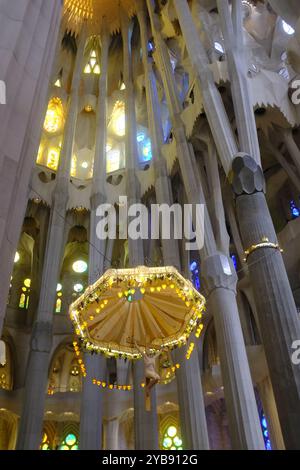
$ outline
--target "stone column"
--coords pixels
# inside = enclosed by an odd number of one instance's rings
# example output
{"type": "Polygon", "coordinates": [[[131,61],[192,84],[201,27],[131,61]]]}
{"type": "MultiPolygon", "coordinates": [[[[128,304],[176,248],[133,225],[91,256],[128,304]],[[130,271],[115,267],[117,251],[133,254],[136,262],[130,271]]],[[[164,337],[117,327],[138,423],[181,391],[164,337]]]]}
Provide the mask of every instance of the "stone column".
{"type": "Polygon", "coordinates": [[[186,347],[182,347],[173,351],[172,355],[175,362],[180,364],[180,368],[176,372],[177,387],[179,406],[181,427],[181,431],[183,442],[183,448],[186,450],[205,450],[209,449],[209,443],[202,387],[200,370],[198,356],[195,350],[188,361],[186,358],[186,347]]]}
{"type": "Polygon", "coordinates": [[[80,418],[80,431],[79,444],[80,450],[101,450],[103,447],[103,435],[102,431],[103,421],[103,403],[105,391],[104,389],[97,387],[92,383],[92,378],[103,379],[106,375],[106,358],[101,355],[93,355],[86,353],[84,358],[87,374],[86,378],[83,378],[80,418]]]}
{"type": "Polygon", "coordinates": [[[134,420],[135,442],[135,450],[155,450],[159,449],[158,436],[158,421],[157,412],[156,391],[152,389],[151,396],[151,411],[146,411],[145,406],[145,392],[140,383],[145,383],[144,364],[142,360],[138,360],[133,363],[133,376],[134,398],[134,420]]]}
{"type": "Polygon", "coordinates": [[[0,22],[6,26],[1,29],[0,50],[3,57],[0,67],[0,77],[6,82],[7,104],[0,107],[0,119],[1,123],[0,136],[0,184],[1,194],[6,194],[0,200],[0,240],[1,262],[0,285],[0,332],[2,329],[14,258],[26,209],[28,189],[33,163],[39,145],[41,129],[46,105],[48,86],[50,80],[61,16],[62,1],[51,0],[47,3],[33,0],[25,0],[16,8],[10,0],[2,0],[1,5],[0,22]],[[38,45],[38,50],[34,47],[30,48],[32,44],[38,45]],[[8,32],[10,41],[6,41],[8,32]]]}
{"type": "MultiPolygon", "coordinates": [[[[156,83],[156,79],[153,68],[154,64],[153,59],[149,57],[148,50],[148,35],[146,19],[146,6],[144,1],[140,0],[136,0],[137,14],[140,28],[140,32],[144,70],[144,80],[146,91],[146,95],[148,122],[150,132],[152,148],[153,162],[155,173],[155,187],[157,204],[167,204],[170,208],[173,204],[173,200],[171,184],[167,170],[167,166],[161,150],[164,142],[163,135],[162,121],[160,109],[160,105],[156,83]]],[[[180,270],[180,261],[178,241],[173,238],[169,240],[161,240],[163,249],[165,264],[176,267],[180,270]]],[[[170,234],[175,233],[172,225],[170,234]]]]}
{"type": "MultiPolygon", "coordinates": [[[[121,29],[123,41],[123,52],[124,66],[123,75],[126,88],[125,92],[126,124],[125,148],[126,154],[126,188],[128,199],[128,205],[140,202],[140,192],[139,184],[136,174],[136,167],[138,163],[137,136],[135,105],[135,97],[132,68],[131,47],[132,29],[133,25],[129,20],[126,12],[121,11],[121,29]]],[[[140,384],[144,382],[145,378],[143,360],[133,362],[134,407],[135,446],[136,450],[151,449],[151,450],[158,449],[158,426],[156,406],[156,391],[152,389],[151,398],[151,411],[146,411],[145,406],[145,393],[140,384]]],[[[129,263],[132,267],[144,264],[143,239],[134,240],[128,239],[129,251],[129,263]]]]}
{"type": "Polygon", "coordinates": [[[51,351],[52,337],[53,314],[56,298],[56,289],[61,264],[64,235],[64,220],[68,199],[68,192],[69,176],[78,111],[78,96],[86,38],[84,30],[80,38],[72,84],[65,134],[57,176],[57,181],[53,196],[49,226],[39,302],[36,320],[33,330],[25,384],[25,392],[17,445],[17,449],[38,449],[42,434],[44,407],[48,374],[49,356],[51,351]]]}
{"type": "MultiPolygon", "coordinates": [[[[96,232],[97,219],[96,215],[97,207],[106,202],[106,152],[107,130],[107,95],[108,73],[108,54],[110,42],[110,35],[107,29],[105,17],[104,19],[101,35],[101,73],[99,79],[99,86],[97,112],[96,137],[94,169],[91,202],[90,229],[89,268],[89,284],[94,283],[104,272],[106,241],[98,238],[96,232]]],[[[80,450],[101,450],[103,445],[102,430],[103,405],[104,391],[92,384],[92,378],[103,380],[106,375],[106,359],[102,356],[85,353],[84,358],[86,366],[87,377],[83,379],[80,422],[80,450]]]]}
{"type": "Polygon", "coordinates": [[[105,449],[108,450],[119,450],[119,441],[118,437],[119,427],[119,422],[118,418],[112,418],[108,420],[107,420],[106,424],[105,435],[105,449]]]}
{"type": "Polygon", "coordinates": [[[298,171],[298,175],[300,175],[300,150],[297,145],[293,137],[292,131],[291,130],[287,130],[283,132],[284,141],[291,158],[298,171]]]}
{"type": "Polygon", "coordinates": [[[202,269],[208,308],[212,311],[214,320],[224,388],[224,392],[229,423],[230,435],[233,449],[263,450],[264,446],[262,434],[258,416],[258,412],[248,362],[236,299],[236,286],[237,278],[233,264],[225,255],[218,253],[204,260],[202,269]]]}
{"type": "MultiPolygon", "coordinates": [[[[204,247],[200,253],[204,278],[210,275],[211,281],[207,291],[208,302],[214,316],[222,318],[224,323],[219,333],[220,354],[224,372],[224,386],[227,405],[233,411],[229,415],[233,446],[237,449],[263,449],[264,447],[251,377],[241,330],[235,294],[236,275],[230,259],[224,254],[217,251],[216,243],[207,209],[205,215],[205,232],[204,247]],[[233,293],[228,292],[228,284],[232,285],[233,293]],[[239,406],[232,406],[239,396],[239,406]]],[[[182,109],[178,96],[167,50],[160,31],[160,24],[154,12],[152,0],[147,0],[148,8],[161,72],[176,142],[177,154],[182,174],[185,189],[189,203],[196,204],[205,202],[191,147],[187,143],[184,127],[180,116],[182,109]]],[[[183,2],[178,5],[175,0],[173,5],[181,9],[183,2]]],[[[190,22],[188,17],[188,23],[184,25],[187,30],[190,22]]],[[[212,91],[212,84],[209,80],[210,91],[212,91]]],[[[196,55],[200,51],[192,49],[196,55]]],[[[214,106],[211,101],[209,106],[214,106]]],[[[229,153],[226,158],[228,163],[229,153]]],[[[220,149],[223,150],[223,143],[220,149]]]]}
{"type": "Polygon", "coordinates": [[[174,6],[176,11],[188,52],[191,63],[196,77],[197,85],[200,86],[203,105],[218,152],[222,164],[226,173],[230,170],[233,156],[237,150],[236,140],[232,129],[220,94],[214,81],[213,74],[209,66],[209,61],[204,47],[201,41],[187,1],[174,0],[174,6]]]}
{"type": "Polygon", "coordinates": [[[278,242],[264,194],[265,188],[265,182],[262,170],[251,157],[245,154],[239,154],[233,162],[233,187],[236,197],[236,208],[244,250],[248,251],[247,262],[258,313],[259,327],[264,347],[272,384],[285,445],[287,449],[297,449],[299,445],[300,421],[300,368],[292,363],[291,356],[293,352],[292,343],[300,338],[300,325],[293,296],[281,254],[278,248],[278,242]]]}
{"type": "Polygon", "coordinates": [[[228,0],[217,0],[218,9],[225,45],[232,95],[240,147],[246,152],[253,156],[257,163],[260,163],[260,151],[253,108],[250,98],[247,73],[248,71],[245,60],[245,52],[243,40],[242,17],[242,2],[239,0],[233,0],[231,10],[229,4],[228,0]]]}
{"type": "MultiPolygon", "coordinates": [[[[144,2],[140,1],[136,3],[138,7],[137,13],[140,26],[144,66],[147,102],[148,118],[152,144],[153,158],[153,164],[155,168],[156,183],[155,185],[157,201],[160,205],[164,203],[172,207],[173,201],[170,180],[167,172],[166,163],[162,154],[161,149],[163,142],[163,135],[158,95],[155,76],[153,70],[153,62],[148,56],[148,37],[146,25],[146,11],[144,2]]],[[[189,367],[186,367],[183,357],[182,367],[177,374],[178,396],[181,415],[182,433],[184,437],[186,449],[208,449],[208,439],[206,423],[205,412],[199,366],[197,361],[189,367]],[[186,400],[186,384],[193,384],[191,391],[191,400],[186,400]]],[[[164,262],[165,265],[174,266],[180,269],[180,259],[178,243],[175,239],[169,240],[162,240],[162,246],[164,262]]],[[[184,352],[184,348],[176,353],[180,358],[184,352]]]]}

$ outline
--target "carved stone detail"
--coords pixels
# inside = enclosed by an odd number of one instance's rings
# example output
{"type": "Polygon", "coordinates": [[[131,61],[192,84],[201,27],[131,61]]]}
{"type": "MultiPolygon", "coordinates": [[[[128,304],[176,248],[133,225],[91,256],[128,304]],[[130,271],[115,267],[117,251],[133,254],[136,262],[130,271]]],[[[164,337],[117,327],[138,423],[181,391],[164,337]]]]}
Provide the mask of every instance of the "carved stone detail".
{"type": "Polygon", "coordinates": [[[235,194],[238,196],[245,194],[253,194],[257,192],[265,192],[266,189],[264,176],[261,167],[257,164],[253,158],[245,153],[238,153],[233,161],[232,168],[233,175],[232,186],[235,194]]]}

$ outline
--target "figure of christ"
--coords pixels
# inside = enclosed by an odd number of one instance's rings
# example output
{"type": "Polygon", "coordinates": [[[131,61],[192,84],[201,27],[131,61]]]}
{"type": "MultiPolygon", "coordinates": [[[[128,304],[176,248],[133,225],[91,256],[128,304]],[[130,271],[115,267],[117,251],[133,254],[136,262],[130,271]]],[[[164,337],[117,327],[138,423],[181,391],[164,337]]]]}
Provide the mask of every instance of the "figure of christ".
{"type": "Polygon", "coordinates": [[[156,359],[160,356],[161,352],[160,352],[156,354],[152,354],[150,350],[146,347],[145,351],[144,351],[138,346],[136,342],[135,341],[135,346],[136,348],[140,353],[143,357],[144,363],[144,367],[146,383],[146,387],[145,388],[146,392],[146,396],[149,396],[152,388],[157,384],[160,379],[161,378],[156,369],[156,359]]]}

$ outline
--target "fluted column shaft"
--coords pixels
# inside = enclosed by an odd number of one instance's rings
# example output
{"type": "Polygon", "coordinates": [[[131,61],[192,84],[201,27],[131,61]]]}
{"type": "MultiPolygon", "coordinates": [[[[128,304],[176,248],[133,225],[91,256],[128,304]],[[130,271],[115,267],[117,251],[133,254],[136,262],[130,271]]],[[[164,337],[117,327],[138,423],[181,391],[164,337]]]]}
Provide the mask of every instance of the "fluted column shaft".
{"type": "MultiPolygon", "coordinates": [[[[106,202],[106,151],[107,129],[107,95],[108,73],[108,54],[110,42],[110,37],[104,17],[103,22],[101,36],[101,65],[100,70],[96,126],[96,137],[94,167],[91,201],[90,230],[89,265],[89,284],[93,284],[104,272],[104,267],[106,244],[106,240],[102,240],[97,237],[96,230],[97,220],[96,215],[97,207],[106,202]]],[[[102,356],[85,353],[84,358],[86,367],[87,375],[83,380],[80,419],[80,450],[101,450],[103,445],[102,430],[103,407],[104,391],[95,386],[92,382],[92,377],[102,381],[106,375],[106,359],[102,356]]]]}
{"type": "Polygon", "coordinates": [[[202,268],[208,307],[213,313],[215,327],[222,374],[231,441],[233,449],[239,449],[260,450],[265,449],[259,420],[258,411],[245,346],[236,299],[236,288],[237,278],[233,264],[224,254],[217,254],[204,260],[202,268]]]}
{"type": "MultiPolygon", "coordinates": [[[[140,202],[140,196],[139,183],[136,176],[136,168],[138,164],[137,133],[136,120],[134,87],[132,69],[131,44],[132,30],[132,24],[130,23],[126,12],[122,11],[121,16],[123,47],[124,68],[123,73],[125,86],[126,104],[125,103],[126,115],[126,135],[125,139],[126,159],[126,175],[127,181],[126,187],[129,205],[140,202]]],[[[145,379],[143,360],[133,362],[134,407],[135,448],[138,450],[147,449],[158,449],[158,426],[156,406],[156,391],[152,389],[151,398],[151,411],[146,411],[145,406],[145,393],[141,386],[145,379]]],[[[144,260],[143,239],[133,240],[129,238],[128,242],[129,248],[129,263],[132,267],[144,264],[144,260]]]]}
{"type": "Polygon", "coordinates": [[[258,321],[267,361],[286,449],[297,449],[299,445],[300,423],[300,374],[299,367],[292,363],[291,357],[293,352],[292,343],[300,338],[300,324],[292,292],[280,251],[276,247],[278,243],[272,220],[268,209],[264,192],[265,188],[264,176],[261,169],[250,156],[242,154],[235,159],[233,166],[233,188],[236,195],[236,203],[237,213],[244,250],[250,249],[247,262],[258,314],[258,321]]]}
{"type": "Polygon", "coordinates": [[[300,150],[297,145],[293,137],[291,129],[287,131],[284,131],[283,135],[285,144],[291,157],[291,158],[295,165],[297,169],[298,173],[299,176],[300,174],[300,150]]]}
{"type": "MultiPolygon", "coordinates": [[[[196,360],[187,364],[185,362],[185,351],[183,347],[182,349],[175,352],[176,359],[180,360],[181,367],[176,373],[181,422],[185,449],[206,449],[209,447],[201,380],[199,364],[196,360]],[[187,399],[190,394],[191,400],[187,399]],[[189,392],[187,394],[187,385],[189,392]]],[[[144,64],[147,105],[149,126],[152,141],[153,159],[153,163],[155,167],[156,185],[156,196],[159,204],[165,203],[171,206],[173,201],[169,177],[167,173],[166,163],[162,154],[161,149],[163,142],[163,136],[159,102],[155,76],[153,70],[153,65],[148,56],[147,43],[148,45],[148,36],[146,26],[144,2],[139,1],[137,13],[140,26],[142,47],[144,64]]],[[[162,240],[162,246],[164,262],[165,265],[175,266],[180,269],[180,258],[177,240],[162,240]]]]}
{"type": "Polygon", "coordinates": [[[174,6],[176,10],[183,35],[192,65],[197,79],[197,83],[201,90],[201,94],[204,108],[218,152],[222,164],[226,173],[230,170],[233,156],[237,150],[237,144],[220,94],[214,81],[213,74],[209,66],[208,58],[195,26],[188,3],[180,0],[174,0],[174,6]]]}
{"type": "Polygon", "coordinates": [[[48,374],[49,357],[52,345],[52,334],[53,314],[56,298],[56,288],[61,264],[65,225],[64,220],[68,199],[68,189],[69,177],[77,119],[79,86],[83,63],[83,59],[86,37],[84,32],[80,39],[73,78],[65,134],[57,176],[57,181],[53,197],[47,242],[38,309],[35,324],[33,329],[25,385],[25,392],[17,445],[18,449],[39,449],[42,433],[45,397],[48,374]]]}
{"type": "Polygon", "coordinates": [[[224,38],[232,95],[240,147],[245,152],[249,153],[255,160],[260,165],[260,151],[254,114],[253,107],[250,98],[247,74],[248,70],[245,59],[245,52],[243,42],[242,15],[242,4],[241,0],[233,0],[231,10],[227,0],[218,0],[217,2],[222,31],[224,38]]]}
{"type": "Polygon", "coordinates": [[[119,429],[119,422],[118,418],[112,418],[106,422],[105,435],[105,449],[108,450],[119,450],[119,441],[118,437],[119,429]]]}
{"type": "Polygon", "coordinates": [[[179,407],[181,427],[181,432],[183,443],[184,450],[209,450],[209,442],[206,419],[204,402],[199,362],[197,353],[195,351],[187,361],[186,356],[186,347],[182,347],[173,351],[172,355],[175,362],[180,364],[180,368],[176,372],[177,387],[179,407]]]}
{"type": "MultiPolygon", "coordinates": [[[[233,283],[233,292],[235,289],[236,279],[231,261],[226,255],[218,252],[208,213],[205,212],[205,247],[200,254],[203,265],[204,277],[209,274],[212,279],[211,285],[207,290],[208,301],[212,312],[217,321],[220,315],[225,322],[220,332],[218,344],[223,368],[228,373],[223,376],[227,407],[236,402],[237,394],[239,398],[239,406],[231,408],[232,412],[228,416],[231,421],[230,427],[233,446],[238,449],[263,449],[263,442],[252,382],[239,320],[235,293],[228,294],[228,288],[226,284],[219,284],[217,289],[215,288],[219,279],[223,277],[233,283]],[[232,337],[228,338],[228,332],[233,324],[232,337]]],[[[184,127],[180,115],[182,109],[178,96],[167,50],[160,32],[160,25],[154,11],[152,0],[147,1],[161,74],[164,85],[175,138],[177,147],[177,153],[188,201],[193,204],[204,202],[203,190],[192,160],[190,150],[186,139],[184,127]]],[[[198,40],[198,35],[196,29],[194,34],[192,19],[186,13],[190,14],[187,2],[173,2],[182,14],[183,3],[188,8],[188,12],[183,11],[184,22],[183,33],[192,34],[193,44],[192,50],[197,58],[201,52],[195,46],[198,40]]],[[[211,94],[215,85],[209,74],[205,78],[203,93],[209,98],[207,105],[212,108],[212,114],[219,114],[210,98],[218,98],[218,92],[211,94]]],[[[231,151],[237,147],[231,142],[225,155],[228,167],[231,160],[231,151]]],[[[219,152],[224,150],[222,142],[219,152]]],[[[221,117],[215,116],[218,120],[223,118],[221,112],[221,117]]],[[[178,14],[180,22],[182,17],[178,14]]]]}
{"type": "MultiPolygon", "coordinates": [[[[140,29],[142,52],[144,69],[147,107],[148,121],[151,138],[153,162],[155,173],[155,183],[156,197],[158,204],[167,204],[170,208],[173,204],[173,199],[171,185],[169,176],[167,172],[167,166],[161,150],[163,143],[163,131],[161,114],[155,75],[153,69],[153,59],[148,57],[148,34],[146,20],[146,7],[144,1],[136,0],[137,9],[137,13],[140,29]]],[[[176,267],[180,269],[180,261],[178,241],[173,238],[169,240],[162,239],[162,244],[165,264],[176,267]]],[[[172,225],[170,233],[175,233],[172,225]]]]}

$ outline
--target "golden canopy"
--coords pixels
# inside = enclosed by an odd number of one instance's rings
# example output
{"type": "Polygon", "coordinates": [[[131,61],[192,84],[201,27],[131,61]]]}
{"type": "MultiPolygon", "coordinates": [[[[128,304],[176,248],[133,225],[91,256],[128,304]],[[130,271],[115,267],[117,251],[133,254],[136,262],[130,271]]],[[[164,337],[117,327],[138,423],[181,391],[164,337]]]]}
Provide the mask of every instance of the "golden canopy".
{"type": "Polygon", "coordinates": [[[111,33],[114,33],[120,30],[120,7],[127,13],[129,17],[133,16],[135,12],[135,0],[65,0],[64,5],[64,17],[67,24],[67,29],[77,34],[81,29],[84,20],[88,21],[92,33],[96,34],[100,34],[103,17],[106,17],[108,27],[111,33]]]}
{"type": "Polygon", "coordinates": [[[133,269],[109,270],[94,284],[88,287],[84,294],[75,301],[70,307],[70,318],[74,324],[76,333],[82,339],[84,348],[88,351],[102,352],[109,356],[116,356],[121,355],[130,359],[140,358],[142,354],[135,348],[135,342],[143,349],[148,348],[154,350],[170,349],[185,344],[192,331],[201,323],[202,313],[205,308],[205,299],[194,287],[192,283],[185,279],[174,267],[160,267],[150,268],[142,266],[133,269]]]}

